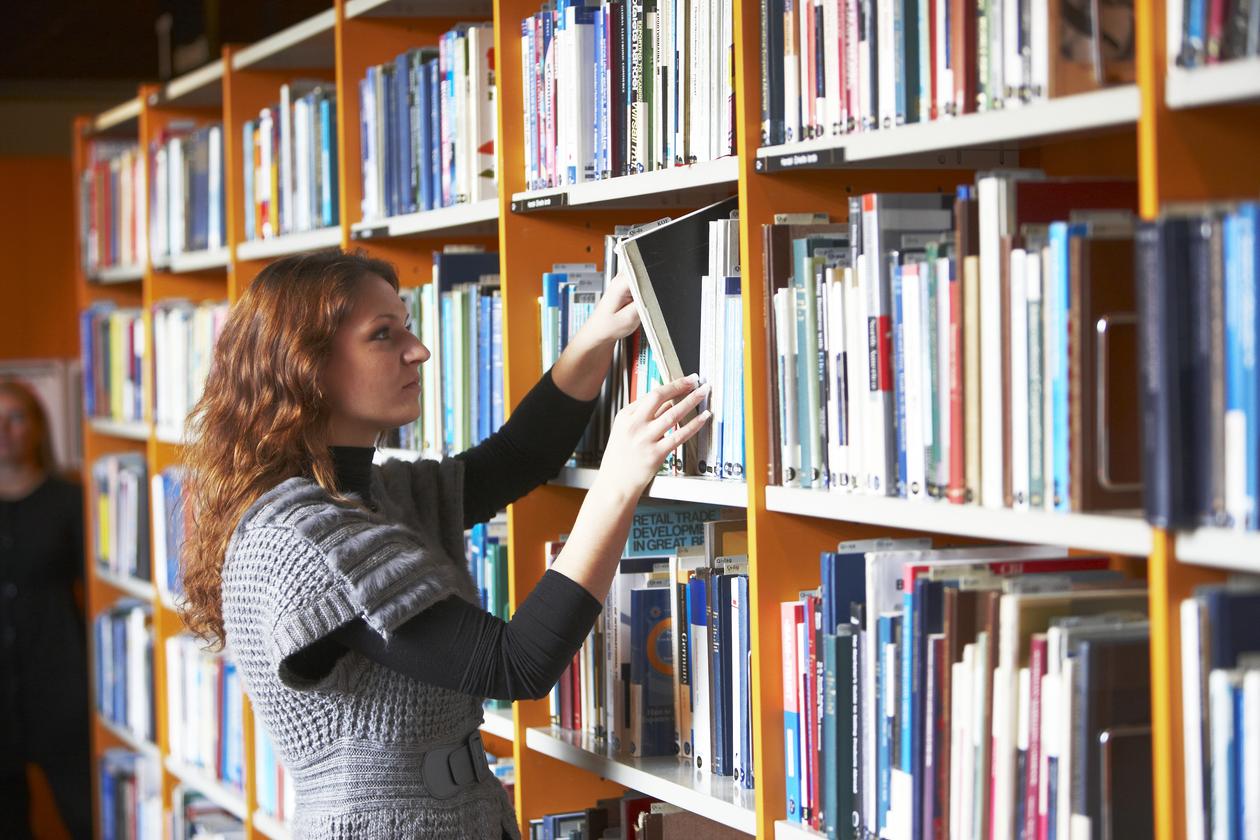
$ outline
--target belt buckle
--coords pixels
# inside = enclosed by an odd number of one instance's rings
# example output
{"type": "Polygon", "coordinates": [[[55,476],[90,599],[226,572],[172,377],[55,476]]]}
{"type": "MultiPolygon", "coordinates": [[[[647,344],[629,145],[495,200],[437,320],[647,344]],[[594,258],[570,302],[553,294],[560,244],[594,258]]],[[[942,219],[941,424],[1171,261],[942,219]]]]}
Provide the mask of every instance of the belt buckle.
{"type": "Polygon", "coordinates": [[[475,730],[458,744],[447,747],[440,747],[426,751],[421,766],[421,774],[426,788],[431,796],[438,799],[447,799],[457,794],[462,787],[483,781],[491,775],[486,758],[480,731],[475,730]]]}

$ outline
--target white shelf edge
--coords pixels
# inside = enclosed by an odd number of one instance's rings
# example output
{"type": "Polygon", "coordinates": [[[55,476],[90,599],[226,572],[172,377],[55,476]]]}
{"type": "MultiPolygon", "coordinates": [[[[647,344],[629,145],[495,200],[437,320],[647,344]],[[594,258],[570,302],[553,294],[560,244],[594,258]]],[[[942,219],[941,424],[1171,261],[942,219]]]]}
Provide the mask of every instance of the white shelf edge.
{"type": "Polygon", "coordinates": [[[818,832],[806,825],[786,820],[777,820],[774,825],[774,840],[825,840],[826,835],[818,832]]]}
{"type": "Polygon", "coordinates": [[[1260,99],[1260,58],[1251,57],[1231,60],[1195,68],[1169,67],[1165,82],[1165,101],[1169,108],[1177,109],[1218,104],[1238,103],[1260,99]]]}
{"type": "MultiPolygon", "coordinates": [[[[365,16],[420,17],[439,15],[444,13],[450,6],[443,0],[429,0],[429,2],[417,2],[417,0],[347,0],[345,16],[348,20],[365,16]]],[[[489,3],[482,0],[475,2],[465,1],[461,16],[467,18],[474,18],[480,14],[489,16],[493,13],[489,3]]]]}
{"type": "Polygon", "coordinates": [[[158,747],[150,741],[141,738],[127,729],[107,719],[98,709],[95,716],[102,726],[134,751],[143,755],[147,758],[160,761],[161,755],[158,747]]]}
{"type": "Polygon", "coordinates": [[[1191,531],[1182,531],[1176,533],[1175,548],[1177,559],[1183,563],[1256,574],[1260,572],[1260,532],[1235,530],[1223,528],[1201,528],[1191,531]]]}
{"type": "Polygon", "coordinates": [[[836,150],[842,151],[846,162],[896,158],[919,154],[999,145],[1076,132],[1108,128],[1136,123],[1140,112],[1140,95],[1136,85],[1130,84],[1008,108],[906,125],[901,127],[812,139],[796,143],[758,148],[756,154],[759,159],[836,150]]]}
{"type": "MultiPolygon", "coordinates": [[[[747,486],[744,482],[724,481],[691,476],[657,476],[648,486],[643,495],[653,499],[720,505],[726,507],[747,508],[747,486]]],[[[550,481],[553,485],[585,490],[592,488],[598,469],[586,467],[564,467],[556,479],[550,481]]]]}
{"type": "Polygon", "coordinates": [[[242,49],[233,55],[232,60],[233,69],[246,69],[299,44],[333,30],[335,25],[335,9],[330,8],[242,49]]]}
{"type": "Polygon", "coordinates": [[[830,493],[826,491],[771,486],[766,488],[766,508],[770,511],[919,531],[1022,543],[1053,545],[1133,556],[1149,556],[1154,535],[1149,525],[1138,516],[1096,514],[1058,513],[985,508],[975,505],[958,505],[934,501],[915,502],[896,498],[830,493]]]}
{"type": "Polygon", "coordinates": [[[480,728],[484,732],[509,741],[514,740],[515,735],[513,710],[509,708],[505,710],[486,707],[483,710],[484,721],[480,728]]]}
{"type": "Polygon", "coordinates": [[[243,793],[235,790],[202,769],[181,762],[171,756],[167,756],[165,762],[166,769],[184,783],[244,822],[247,818],[247,808],[243,793]]]}
{"type": "Polygon", "coordinates": [[[351,237],[363,240],[385,237],[393,238],[441,232],[469,226],[497,221],[499,213],[498,197],[475,202],[462,204],[409,214],[358,222],[351,226],[351,237]]]}
{"type": "Polygon", "coordinates": [[[182,430],[178,429],[173,429],[159,426],[155,428],[155,436],[156,440],[162,443],[170,445],[182,446],[187,445],[187,441],[184,439],[182,430]]]}
{"type": "Polygon", "coordinates": [[[94,573],[98,579],[110,585],[135,597],[151,603],[155,599],[157,591],[155,585],[151,582],[115,573],[103,568],[99,564],[94,564],[94,573]]]}
{"type": "Polygon", "coordinates": [[[141,110],[140,98],[136,97],[100,113],[95,119],[93,125],[95,131],[100,132],[107,131],[139,117],[141,110]]]}
{"type": "Polygon", "coordinates": [[[754,791],[738,788],[733,778],[697,773],[674,757],[637,759],[630,757],[609,757],[586,748],[574,742],[588,743],[589,739],[585,736],[551,727],[535,727],[526,730],[526,745],[535,751],[580,768],[609,780],[685,809],[748,834],[755,835],[757,830],[754,791]],[[749,804],[744,805],[704,790],[716,787],[749,804]]]}
{"type": "Polygon", "coordinates": [[[183,273],[227,268],[230,262],[230,253],[228,248],[223,247],[215,249],[183,253],[169,256],[168,270],[173,273],[183,273]]]}
{"type": "Polygon", "coordinates": [[[220,58],[199,68],[174,79],[167,84],[165,91],[166,100],[171,103],[198,90],[211,86],[222,79],[224,74],[224,60],[220,58]]]}
{"type": "Polygon", "coordinates": [[[510,199],[514,202],[528,202],[555,196],[565,196],[564,206],[589,206],[663,195],[683,190],[737,184],[739,168],[738,157],[733,155],[721,158],[632,175],[615,177],[569,186],[514,193],[510,199]]]}
{"type": "Polygon", "coordinates": [[[328,249],[339,247],[341,240],[341,230],[338,225],[311,231],[287,234],[270,238],[243,242],[237,245],[236,255],[239,260],[257,260],[328,249]]]}
{"type": "Polygon", "coordinates": [[[121,438],[143,442],[149,439],[150,431],[149,426],[146,422],[130,421],[116,421],[105,418],[89,418],[89,424],[95,432],[121,438]]]}
{"type": "Polygon", "coordinates": [[[91,279],[100,284],[106,284],[142,281],[145,270],[142,264],[127,264],[100,268],[91,273],[91,279]]]}
{"type": "Polygon", "coordinates": [[[252,822],[253,828],[272,840],[290,840],[292,833],[289,825],[259,808],[252,814],[252,822]]]}

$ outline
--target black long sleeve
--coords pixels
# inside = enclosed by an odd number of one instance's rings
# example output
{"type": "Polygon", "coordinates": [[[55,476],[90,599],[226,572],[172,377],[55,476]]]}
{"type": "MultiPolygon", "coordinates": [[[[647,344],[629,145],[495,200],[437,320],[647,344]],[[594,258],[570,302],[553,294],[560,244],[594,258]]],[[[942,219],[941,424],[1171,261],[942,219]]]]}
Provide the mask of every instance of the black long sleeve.
{"type": "Polygon", "coordinates": [[[500,429],[485,440],[454,457],[464,462],[464,518],[466,527],[488,520],[507,505],[557,475],[574,450],[592,415],[597,400],[581,401],[567,395],[556,386],[549,369],[525,396],[500,429]]]}
{"type": "Polygon", "coordinates": [[[424,610],[397,629],[387,643],[360,618],[347,624],[288,660],[288,666],[300,674],[317,675],[326,673],[347,650],[353,650],[373,661],[419,681],[476,696],[507,700],[542,698],[551,690],[589,633],[603,606],[581,586],[562,574],[549,569],[508,623],[454,595],[424,610]]]}

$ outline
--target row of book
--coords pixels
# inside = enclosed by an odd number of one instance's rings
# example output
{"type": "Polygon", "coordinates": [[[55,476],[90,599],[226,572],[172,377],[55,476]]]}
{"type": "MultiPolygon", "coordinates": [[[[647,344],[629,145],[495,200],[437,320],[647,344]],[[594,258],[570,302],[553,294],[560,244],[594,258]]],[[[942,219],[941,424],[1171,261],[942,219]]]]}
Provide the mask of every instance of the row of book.
{"type": "Polygon", "coordinates": [[[1253,796],[1260,786],[1260,629],[1254,619],[1260,604],[1260,580],[1242,577],[1226,583],[1202,586],[1181,603],[1180,620],[1185,812],[1187,840],[1253,837],[1260,833],[1260,805],[1253,796]]]}
{"type": "Polygon", "coordinates": [[[419,451],[431,457],[456,454],[485,439],[503,423],[503,330],[502,299],[498,286],[499,254],[466,247],[434,252],[431,283],[399,290],[409,312],[411,330],[431,352],[431,358],[420,366],[420,415],[417,420],[386,435],[386,446],[419,451]]]}
{"type": "Polygon", "coordinates": [[[576,811],[548,814],[542,817],[529,819],[527,840],[599,840],[604,837],[613,840],[676,840],[680,838],[704,838],[708,840],[736,840],[747,836],[737,830],[671,804],[662,802],[631,790],[621,797],[598,800],[594,806],[576,811]]]}
{"type": "Polygon", "coordinates": [[[191,512],[185,505],[184,488],[184,473],[181,466],[174,464],[152,477],[150,492],[152,522],[154,523],[152,564],[155,582],[163,601],[176,604],[184,593],[180,559],[191,512]]]}
{"type": "Polygon", "coordinates": [[[143,219],[145,188],[145,160],[137,144],[120,141],[99,139],[88,144],[87,157],[79,182],[79,238],[83,268],[89,278],[102,269],[120,266],[136,266],[142,263],[145,250],[145,227],[143,219]]]}
{"type": "Polygon", "coordinates": [[[204,301],[196,304],[184,299],[168,299],[154,305],[152,315],[154,380],[153,413],[158,432],[178,439],[182,435],[185,420],[202,393],[209,371],[215,345],[229,314],[229,304],[225,301],[204,301]]]}
{"type": "Polygon", "coordinates": [[[336,91],[334,83],[321,80],[296,80],[280,86],[278,103],[262,108],[257,118],[246,121],[242,127],[244,191],[244,231],[246,240],[258,240],[339,225],[338,153],[336,123],[336,91]]]}
{"type": "Polygon", "coordinates": [[[243,821],[196,789],[186,784],[179,784],[172,791],[171,832],[172,840],[246,840],[245,826],[243,821]]]}
{"type": "Polygon", "coordinates": [[[96,301],[80,313],[80,354],[83,361],[84,407],[87,417],[110,419],[116,421],[140,422],[145,419],[146,341],[143,310],[133,307],[120,307],[111,301],[96,301]]]}
{"type": "Polygon", "coordinates": [[[149,186],[149,243],[151,261],[158,266],[175,255],[223,248],[227,245],[225,202],[223,130],[220,123],[199,126],[192,120],[177,120],[169,123],[151,143],[148,152],[148,163],[151,180],[149,186]]]}
{"type": "Polygon", "coordinates": [[[1250,57],[1260,56],[1260,9],[1243,0],[1214,0],[1210,2],[1184,0],[1166,5],[1168,58],[1170,64],[1190,68],[1250,57]]]}
{"type": "Polygon", "coordinates": [[[497,126],[492,24],[460,24],[442,35],[437,46],[411,49],[385,64],[370,66],[359,83],[362,168],[362,214],[365,221],[493,198],[496,194],[495,145],[497,126]]]}
{"type": "Polygon", "coordinates": [[[606,0],[589,4],[562,0],[521,21],[522,98],[525,141],[525,176],[528,189],[557,187],[716,159],[735,153],[733,8],[729,0],[606,0]]]}
{"type": "Polygon", "coordinates": [[[296,804],[295,793],[291,778],[275,751],[275,743],[256,715],[254,721],[255,745],[255,794],[258,807],[262,812],[283,823],[290,822],[295,813],[296,804]]]}
{"type": "MultiPolygon", "coordinates": [[[[722,509],[705,505],[641,505],[635,513],[625,551],[604,605],[602,616],[549,698],[553,725],[586,734],[611,753],[638,756],[676,756],[702,773],[732,777],[744,788],[753,788],[747,538],[745,519],[721,519],[722,509]]],[[[557,557],[565,542],[558,540],[547,545],[549,561],[557,557]]]]}
{"type": "Polygon", "coordinates": [[[771,478],[779,484],[920,500],[939,499],[998,508],[1082,511],[1141,506],[1134,292],[1134,184],[1124,181],[1046,178],[1036,171],[984,172],[951,195],[873,193],[851,198],[847,225],[792,218],[763,230],[768,320],[769,392],[775,396],[768,421],[773,433],[771,478]]]}
{"type": "Polygon", "coordinates": [[[130,840],[134,838],[159,838],[163,833],[162,775],[160,767],[155,759],[125,749],[111,748],[104,752],[99,761],[98,787],[100,807],[100,840],[130,840]]]}
{"type": "Polygon", "coordinates": [[[169,755],[179,762],[204,769],[221,782],[239,790],[244,790],[243,692],[236,666],[230,658],[205,652],[201,641],[189,635],[175,635],[165,639],[165,670],[169,755]]]}
{"type": "Polygon", "coordinates": [[[481,607],[490,614],[506,622],[511,618],[509,591],[508,541],[506,522],[500,518],[490,522],[475,524],[465,535],[465,548],[471,574],[479,594],[481,607]]]}
{"type": "Polygon", "coordinates": [[[143,453],[121,453],[102,456],[93,463],[90,507],[94,539],[94,561],[98,567],[117,576],[143,581],[151,580],[149,541],[149,508],[147,463],[143,453]]]}
{"type": "Polygon", "coordinates": [[[1232,205],[1168,206],[1157,220],[1141,225],[1137,240],[1139,327],[1141,347],[1140,388],[1147,519],[1165,528],[1229,527],[1253,530],[1260,528],[1260,395],[1255,349],[1260,329],[1255,314],[1260,292],[1260,202],[1246,201],[1232,205]]]}
{"type": "Polygon", "coordinates": [[[983,837],[1015,838],[1153,836],[1149,632],[1146,589],[1109,568],[1106,557],[1069,556],[1065,550],[1032,546],[932,550],[928,540],[878,540],[843,543],[821,556],[820,587],[782,605],[783,695],[788,818],[840,839],[877,835],[890,838],[983,837]]]}
{"type": "Polygon", "coordinates": [[[156,742],[156,714],[154,704],[154,682],[152,605],[133,599],[123,599],[93,618],[93,653],[96,709],[103,718],[148,743],[156,742]]]}
{"type": "Polygon", "coordinates": [[[761,5],[761,124],[763,145],[777,145],[861,131],[871,131],[974,112],[1008,108],[1134,80],[1135,30],[1132,0],[1110,3],[1103,9],[1070,0],[1032,4],[1009,0],[812,0],[771,0],[761,5]]]}

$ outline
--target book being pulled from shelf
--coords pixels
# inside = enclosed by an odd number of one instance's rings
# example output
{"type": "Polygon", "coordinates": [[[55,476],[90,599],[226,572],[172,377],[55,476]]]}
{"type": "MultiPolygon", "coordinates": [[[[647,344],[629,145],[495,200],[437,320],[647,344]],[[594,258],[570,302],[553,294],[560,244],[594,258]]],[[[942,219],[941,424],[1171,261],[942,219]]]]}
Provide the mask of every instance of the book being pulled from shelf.
{"type": "Polygon", "coordinates": [[[262,108],[257,118],[245,121],[242,127],[244,190],[244,239],[252,241],[339,225],[338,157],[336,123],[336,86],[332,81],[300,80],[280,85],[279,103],[262,108]]]}
{"type": "Polygon", "coordinates": [[[145,384],[147,367],[145,359],[146,333],[142,309],[132,307],[119,307],[111,301],[97,301],[81,312],[79,320],[80,350],[83,363],[84,407],[86,416],[124,422],[142,422],[145,416],[145,384]]]}
{"type": "Polygon", "coordinates": [[[169,755],[177,761],[203,770],[229,787],[244,791],[243,691],[236,666],[228,657],[205,652],[201,640],[182,633],[165,639],[165,668],[169,755]]]}
{"type": "Polygon", "coordinates": [[[641,840],[680,840],[684,838],[704,838],[708,840],[737,840],[748,836],[738,830],[706,818],[669,803],[661,802],[634,792],[629,792],[620,798],[599,800],[594,807],[576,811],[546,815],[529,821],[528,840],[597,840],[601,838],[637,838],[641,840]]]}
{"type": "Polygon", "coordinates": [[[497,127],[493,32],[491,24],[460,24],[442,35],[437,46],[416,48],[399,55],[390,63],[368,67],[359,87],[362,170],[362,216],[365,221],[493,198],[497,191],[495,144],[497,127]]]}
{"type": "Polygon", "coordinates": [[[1006,837],[1072,837],[1153,836],[1149,638],[1146,589],[1109,569],[1106,557],[1069,556],[1065,550],[1032,546],[932,550],[925,540],[874,539],[845,543],[820,557],[821,586],[781,605],[785,745],[788,818],[837,838],[1006,837]]]}
{"type": "Polygon", "coordinates": [[[142,453],[121,453],[103,456],[93,463],[90,507],[96,565],[113,575],[137,581],[151,581],[149,542],[149,507],[147,461],[142,453]]]}
{"type": "Polygon", "coordinates": [[[415,422],[387,434],[384,446],[419,451],[431,457],[455,455],[490,436],[503,424],[503,325],[498,254],[460,248],[433,253],[432,281],[422,286],[400,289],[400,294],[410,313],[410,328],[432,355],[420,368],[420,415],[415,422]]]}
{"type": "MultiPolygon", "coordinates": [[[[655,504],[637,507],[628,542],[604,606],[603,615],[550,696],[553,724],[592,736],[612,754],[636,756],[676,756],[702,773],[734,777],[744,788],[753,788],[748,580],[747,571],[747,527],[744,519],[721,519],[723,509],[710,506],[655,504]]],[[[564,541],[548,543],[549,561],[559,554],[564,541]]]]}
{"type": "Polygon", "coordinates": [[[184,475],[182,467],[174,464],[152,477],[150,492],[153,528],[153,549],[152,564],[155,571],[154,577],[162,600],[168,603],[178,603],[184,592],[180,559],[190,513],[185,506],[183,491],[184,475]]]}
{"type": "Polygon", "coordinates": [[[1137,236],[1137,290],[1141,344],[1140,385],[1147,520],[1166,529],[1211,526],[1255,530],[1260,527],[1260,388],[1255,350],[1260,331],[1256,313],[1260,289],[1260,202],[1245,201],[1235,204],[1169,206],[1157,220],[1141,224],[1137,236]]]}
{"type": "Polygon", "coordinates": [[[156,742],[153,657],[154,633],[151,604],[128,598],[120,600],[93,619],[93,654],[96,708],[104,719],[129,732],[139,740],[151,743],[156,742]]]}
{"type": "Polygon", "coordinates": [[[1169,66],[1192,68],[1260,55],[1260,8],[1246,0],[1234,0],[1230,2],[1194,2],[1184,0],[1170,3],[1166,6],[1167,51],[1169,66]]]}
{"type": "Polygon", "coordinates": [[[102,269],[113,267],[142,265],[146,251],[146,233],[143,218],[146,176],[144,156],[135,142],[98,139],[88,143],[87,157],[79,182],[80,225],[79,238],[84,271],[90,278],[102,269]]]}
{"type": "Polygon", "coordinates": [[[215,344],[228,316],[229,304],[225,301],[206,301],[196,304],[180,298],[154,303],[152,316],[153,330],[153,359],[155,378],[153,414],[158,432],[178,439],[182,436],[186,418],[201,396],[210,368],[215,344]]]}
{"type": "Polygon", "coordinates": [[[993,111],[1135,80],[1135,24],[1133,0],[1119,0],[1102,8],[1073,0],[1052,0],[1032,4],[1008,0],[984,0],[976,5],[957,0],[769,0],[761,5],[761,145],[777,145],[861,131],[871,131],[980,111],[993,111]]]}
{"type": "Polygon", "coordinates": [[[1253,796],[1260,786],[1260,627],[1254,619],[1260,607],[1260,579],[1242,577],[1225,583],[1197,587],[1193,596],[1181,602],[1181,680],[1183,724],[1184,786],[1187,840],[1205,840],[1216,837],[1246,837],[1260,829],[1260,810],[1253,796]]]}
{"type": "Polygon", "coordinates": [[[1136,303],[1129,279],[1134,272],[1133,182],[1047,178],[1032,169],[983,173],[953,195],[877,193],[851,197],[847,224],[784,222],[763,228],[769,381],[772,483],[915,500],[977,503],[985,507],[1063,511],[1137,509],[1140,505],[1140,438],[1136,405],[1136,303]]]}
{"type": "Polygon", "coordinates": [[[257,807],[266,814],[283,823],[290,823],[296,809],[295,790],[290,777],[276,753],[274,742],[260,719],[255,714],[254,721],[255,747],[254,752],[257,807]]]}
{"type": "Polygon", "coordinates": [[[129,840],[133,838],[161,838],[164,824],[162,798],[162,774],[160,766],[155,758],[118,748],[111,748],[104,752],[99,761],[100,840],[129,840]]]}
{"type": "Polygon", "coordinates": [[[658,3],[653,0],[605,0],[589,5],[562,0],[521,21],[521,70],[525,149],[525,182],[529,190],[563,186],[716,159],[735,153],[733,8],[730,0],[687,0],[677,3],[658,3]]]}
{"type": "Polygon", "coordinates": [[[171,816],[172,840],[245,840],[246,833],[243,821],[188,784],[175,785],[172,795],[173,806],[171,816]]]}
{"type": "Polygon", "coordinates": [[[149,235],[150,255],[153,263],[160,263],[173,255],[224,248],[227,243],[226,231],[223,132],[221,123],[199,126],[192,120],[175,120],[168,124],[149,145],[148,164],[152,179],[150,184],[149,235]]]}

